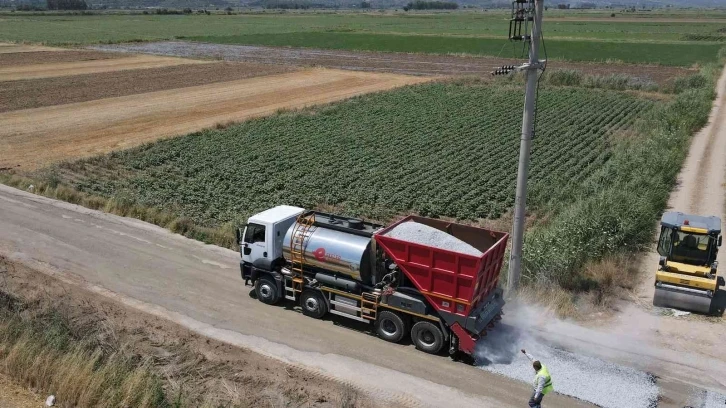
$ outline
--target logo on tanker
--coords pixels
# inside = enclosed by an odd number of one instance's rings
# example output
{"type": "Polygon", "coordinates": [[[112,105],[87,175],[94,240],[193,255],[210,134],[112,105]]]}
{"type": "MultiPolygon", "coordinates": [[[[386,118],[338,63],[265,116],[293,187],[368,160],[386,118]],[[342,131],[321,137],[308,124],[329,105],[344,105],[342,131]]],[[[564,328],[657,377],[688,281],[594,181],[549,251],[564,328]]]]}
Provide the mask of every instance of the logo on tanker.
{"type": "Polygon", "coordinates": [[[341,259],[342,258],[338,255],[332,254],[327,254],[325,248],[321,247],[311,252],[312,253],[316,260],[320,261],[321,262],[340,261],[341,259]]]}

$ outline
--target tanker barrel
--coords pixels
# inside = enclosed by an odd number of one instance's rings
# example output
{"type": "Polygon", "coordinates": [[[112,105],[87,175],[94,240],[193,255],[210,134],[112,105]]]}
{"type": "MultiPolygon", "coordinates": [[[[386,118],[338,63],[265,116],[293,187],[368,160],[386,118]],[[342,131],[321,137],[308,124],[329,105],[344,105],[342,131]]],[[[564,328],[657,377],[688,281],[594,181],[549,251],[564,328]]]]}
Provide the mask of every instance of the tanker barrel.
{"type": "MultiPolygon", "coordinates": [[[[346,279],[359,282],[367,286],[373,284],[375,264],[372,262],[371,245],[373,233],[378,230],[381,226],[352,218],[323,213],[315,212],[315,221],[307,236],[304,240],[304,265],[313,272],[321,272],[325,275],[338,275],[346,279]]],[[[291,259],[291,237],[297,223],[294,223],[288,230],[283,239],[283,255],[287,260],[291,259]]]]}

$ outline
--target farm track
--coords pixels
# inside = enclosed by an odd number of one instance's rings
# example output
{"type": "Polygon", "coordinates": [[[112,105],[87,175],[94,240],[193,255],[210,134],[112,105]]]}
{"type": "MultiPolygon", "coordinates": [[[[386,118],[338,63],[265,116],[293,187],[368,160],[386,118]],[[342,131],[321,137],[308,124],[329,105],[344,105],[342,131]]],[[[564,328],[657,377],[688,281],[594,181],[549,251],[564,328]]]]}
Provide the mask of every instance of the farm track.
{"type": "MultiPolygon", "coordinates": [[[[388,72],[413,75],[482,76],[489,78],[492,71],[502,65],[519,64],[522,60],[488,57],[479,57],[452,55],[415,54],[356,51],[328,50],[217,44],[175,41],[108,45],[95,46],[90,49],[105,51],[115,51],[196,58],[211,58],[232,61],[255,62],[299,66],[318,66],[330,68],[363,71],[388,72]]],[[[676,67],[623,64],[605,64],[575,63],[552,60],[547,69],[572,69],[595,75],[625,74],[662,84],[676,77],[695,73],[690,69],[676,67]]]]}
{"type": "Polygon", "coordinates": [[[130,147],[161,138],[179,135],[226,123],[271,114],[280,109],[293,109],[340,100],[364,93],[379,91],[409,84],[425,82],[430,79],[387,74],[380,74],[319,69],[310,69],[297,72],[233,81],[69,104],[0,113],[0,149],[5,152],[0,160],[0,167],[31,169],[59,160],[93,155],[130,147]]]}
{"type": "Polygon", "coordinates": [[[297,68],[281,66],[246,63],[229,63],[220,62],[207,64],[189,64],[157,68],[148,68],[140,72],[136,70],[128,70],[61,77],[23,80],[5,82],[0,89],[0,112],[88,101],[99,99],[152,92],[183,87],[195,86],[293,71],[297,68]]]}
{"type": "Polygon", "coordinates": [[[169,57],[164,57],[145,55],[129,56],[125,58],[117,58],[99,59],[87,61],[79,61],[18,65],[0,67],[0,82],[8,81],[79,75],[115,71],[151,68],[188,64],[202,64],[211,62],[207,61],[169,57]]]}

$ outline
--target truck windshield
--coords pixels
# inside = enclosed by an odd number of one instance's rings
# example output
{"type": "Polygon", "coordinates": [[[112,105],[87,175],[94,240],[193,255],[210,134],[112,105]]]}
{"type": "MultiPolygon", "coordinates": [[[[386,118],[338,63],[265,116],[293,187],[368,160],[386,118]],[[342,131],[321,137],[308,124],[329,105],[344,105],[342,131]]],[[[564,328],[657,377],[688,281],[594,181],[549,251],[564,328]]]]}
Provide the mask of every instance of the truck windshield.
{"type": "Polygon", "coordinates": [[[710,263],[710,256],[715,239],[707,234],[698,234],[680,231],[676,231],[673,235],[672,250],[670,258],[676,262],[683,262],[691,264],[706,265],[710,263]]]}
{"type": "Polygon", "coordinates": [[[247,243],[265,242],[265,226],[257,224],[250,223],[247,227],[244,237],[244,242],[247,243]]]}

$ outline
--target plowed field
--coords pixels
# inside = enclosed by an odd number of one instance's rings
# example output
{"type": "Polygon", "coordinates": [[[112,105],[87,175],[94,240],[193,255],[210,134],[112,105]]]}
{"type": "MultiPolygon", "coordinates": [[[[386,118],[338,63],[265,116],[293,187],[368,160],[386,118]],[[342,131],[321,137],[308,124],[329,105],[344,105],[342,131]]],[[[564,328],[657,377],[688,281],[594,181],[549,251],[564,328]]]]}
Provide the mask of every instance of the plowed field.
{"type": "Polygon", "coordinates": [[[7,81],[77,75],[135,69],[154,68],[186,64],[197,64],[208,63],[209,61],[194,60],[180,58],[139,55],[122,58],[113,58],[96,60],[20,65],[0,67],[0,81],[7,81]]]}

